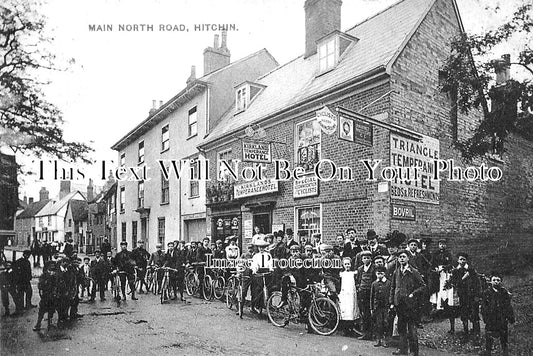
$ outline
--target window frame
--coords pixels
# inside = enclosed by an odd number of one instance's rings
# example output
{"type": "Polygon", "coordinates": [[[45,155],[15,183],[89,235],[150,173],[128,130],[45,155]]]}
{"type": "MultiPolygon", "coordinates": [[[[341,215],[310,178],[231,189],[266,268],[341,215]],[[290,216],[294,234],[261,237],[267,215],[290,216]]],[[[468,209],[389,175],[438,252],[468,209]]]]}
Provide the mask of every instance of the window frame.
{"type": "Polygon", "coordinates": [[[137,244],[137,240],[138,226],[137,221],[132,221],[132,229],[131,233],[132,237],[132,249],[135,248],[136,244],[137,244]]]}
{"type": "MultiPolygon", "coordinates": [[[[301,164],[300,160],[300,156],[299,135],[299,127],[311,122],[311,126],[312,127],[317,120],[315,117],[312,118],[295,123],[294,130],[294,166],[297,167],[299,166],[304,167],[306,173],[312,172],[316,163],[319,162],[322,157],[322,133],[319,127],[317,131],[319,136],[318,148],[313,151],[318,153],[318,158],[311,169],[305,169],[304,164],[301,164]]],[[[313,145],[307,145],[306,148],[306,157],[309,151],[308,148],[313,145]]]]}
{"type": "Polygon", "coordinates": [[[249,95],[250,91],[249,89],[249,85],[245,84],[237,88],[237,89],[235,93],[235,103],[236,111],[239,112],[246,110],[246,109],[249,105],[249,95]]]}
{"type": "MultiPolygon", "coordinates": [[[[227,161],[232,160],[234,159],[232,157],[231,159],[232,149],[230,148],[228,149],[226,149],[219,152],[217,152],[217,181],[225,181],[224,179],[220,179],[222,178],[221,173],[221,160],[222,162],[221,156],[227,154],[229,155],[230,159],[226,159],[227,161]]],[[[229,178],[232,175],[228,175],[229,178]]]]}
{"type": "Polygon", "coordinates": [[[325,40],[318,45],[318,58],[319,74],[325,73],[335,68],[338,62],[339,56],[339,43],[338,36],[335,36],[326,40],[325,40]],[[332,44],[331,53],[329,52],[330,48],[329,49],[328,45],[332,44]],[[325,60],[325,68],[322,67],[323,60],[325,60]],[[329,65],[328,65],[330,58],[333,62],[329,65]]]}
{"type": "Polygon", "coordinates": [[[140,208],[144,207],[145,199],[145,190],[144,181],[139,181],[138,184],[137,204],[137,207],[140,208]]]}
{"type": "Polygon", "coordinates": [[[127,226],[126,222],[122,222],[121,225],[121,237],[122,241],[126,241],[127,237],[127,226]]]}
{"type": "Polygon", "coordinates": [[[138,142],[138,164],[144,164],[145,162],[145,144],[144,140],[138,142]],[[142,144],[142,148],[141,146],[142,144]],[[142,151],[142,155],[141,153],[142,151]]]}
{"type": "Polygon", "coordinates": [[[161,188],[160,192],[161,192],[160,200],[160,204],[162,205],[169,204],[170,200],[170,181],[166,179],[165,178],[163,173],[161,171],[161,188]]]}
{"type": "Polygon", "coordinates": [[[194,107],[188,110],[188,138],[190,138],[198,135],[198,113],[197,106],[194,106],[194,107]],[[194,121],[192,123],[191,121],[191,117],[194,117],[194,121]],[[194,133],[192,129],[194,127],[194,133]]]}
{"type": "Polygon", "coordinates": [[[299,210],[307,209],[318,208],[320,212],[319,218],[320,222],[319,230],[312,233],[313,229],[302,229],[302,231],[307,231],[310,233],[307,237],[308,241],[312,236],[312,234],[317,232],[322,234],[323,228],[323,203],[317,204],[311,204],[299,206],[294,206],[294,226],[293,226],[295,234],[298,238],[298,242],[300,242],[299,215],[299,210]]]}
{"type": "Polygon", "coordinates": [[[164,152],[169,150],[170,148],[170,128],[168,123],[161,128],[161,152],[164,152]],[[166,128],[166,132],[165,130],[166,128]],[[166,134],[166,138],[165,136],[166,134]]]}
{"type": "Polygon", "coordinates": [[[200,189],[199,180],[197,179],[199,171],[199,164],[198,159],[190,159],[190,164],[193,170],[193,174],[189,182],[189,197],[190,199],[194,198],[198,198],[200,195],[200,189]],[[195,190],[196,190],[195,194],[193,194],[194,189],[195,190]]]}
{"type": "Polygon", "coordinates": [[[158,220],[158,233],[157,237],[158,239],[158,243],[164,244],[165,242],[166,225],[166,221],[165,217],[159,217],[158,220]],[[162,222],[162,227],[161,225],[162,222]]]}
{"type": "Polygon", "coordinates": [[[122,215],[125,211],[125,186],[121,186],[120,188],[119,197],[119,210],[122,215]]]}

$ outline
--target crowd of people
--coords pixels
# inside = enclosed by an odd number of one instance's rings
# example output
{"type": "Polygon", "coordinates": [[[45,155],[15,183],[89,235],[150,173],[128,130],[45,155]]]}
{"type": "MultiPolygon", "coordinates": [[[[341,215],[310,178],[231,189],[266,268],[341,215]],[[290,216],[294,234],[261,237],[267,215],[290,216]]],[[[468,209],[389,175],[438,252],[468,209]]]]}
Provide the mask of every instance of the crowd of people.
{"type": "MultiPolygon", "coordinates": [[[[438,312],[450,319],[450,333],[455,333],[455,318],[461,318],[464,336],[480,337],[480,313],[485,323],[485,354],[490,355],[494,338],[499,338],[504,355],[508,355],[508,324],[515,322],[509,294],[501,285],[501,275],[492,272],[488,281],[475,270],[466,253],[461,252],[453,256],[444,240],[438,240],[438,249],[430,251],[431,239],[408,239],[405,234],[396,231],[381,239],[374,230],[368,230],[365,241],[357,241],[355,229],[348,229],[337,236],[334,244],[323,243],[321,234],[313,234],[309,240],[302,236],[296,241],[291,229],[263,235],[257,228],[250,244],[242,254],[239,248],[236,235],[212,242],[207,238],[199,242],[169,241],[164,252],[162,244],[156,245],[156,251],[149,253],[141,240],[131,252],[125,240],[120,243],[120,251],[113,256],[110,245],[106,239],[92,260],[87,256],[82,262],[68,240],[61,257],[56,249],[46,260],[38,284],[40,298],[38,318],[34,330],[39,330],[46,313],[49,328],[54,314],[58,314],[58,326],[63,326],[67,321],[79,318],[78,305],[86,292],[90,303],[95,300],[97,289],[101,301],[105,301],[105,293],[115,272],[120,278],[122,299],[126,300],[126,284],[130,284],[131,300],[136,300],[137,287],[133,284],[138,278],[138,294],[148,289],[144,281],[148,269],[166,267],[170,269],[170,284],[174,291],[173,298],[185,301],[183,293],[185,271],[188,266],[196,266],[201,281],[204,273],[213,273],[204,267],[209,255],[217,259],[239,259],[252,261],[243,272],[250,277],[244,287],[244,292],[251,288],[252,299],[250,309],[255,314],[262,302],[263,279],[255,277],[260,273],[271,272],[266,281],[270,289],[280,289],[282,293],[280,308],[286,304],[288,292],[292,285],[302,288],[309,284],[322,281],[327,288],[329,297],[338,303],[341,320],[341,329],[348,335],[358,334],[361,340],[376,340],[375,347],[388,346],[394,336],[399,336],[399,348],[393,355],[418,355],[418,328],[438,312]],[[326,259],[340,263],[322,264],[322,268],[277,267],[275,259],[326,259]]],[[[2,299],[6,315],[10,315],[8,294],[12,295],[16,308],[15,315],[20,315],[24,309],[32,308],[31,265],[29,258],[33,252],[27,249],[20,258],[11,265],[4,260],[1,273],[2,299]]],[[[159,286],[163,274],[158,272],[155,277],[159,286]]],[[[306,308],[306,300],[302,297],[302,309],[306,308]]]]}

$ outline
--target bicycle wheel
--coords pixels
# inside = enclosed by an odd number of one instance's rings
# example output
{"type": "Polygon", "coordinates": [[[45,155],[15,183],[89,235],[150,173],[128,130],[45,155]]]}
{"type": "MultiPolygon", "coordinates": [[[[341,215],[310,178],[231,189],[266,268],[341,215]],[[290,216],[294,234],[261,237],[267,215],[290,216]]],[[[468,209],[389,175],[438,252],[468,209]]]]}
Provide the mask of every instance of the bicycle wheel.
{"type": "Polygon", "coordinates": [[[121,298],[120,293],[120,279],[117,274],[114,279],[113,282],[113,295],[114,299],[117,303],[119,306],[121,298]]]}
{"type": "Polygon", "coordinates": [[[336,330],[340,321],[340,317],[335,303],[330,298],[320,297],[315,300],[311,305],[309,309],[309,313],[308,317],[311,328],[317,333],[325,336],[333,334],[336,330]]]}
{"type": "Polygon", "coordinates": [[[233,277],[229,279],[228,284],[226,287],[226,305],[230,310],[234,304],[236,289],[236,281],[234,277],[233,277]]]}
{"type": "Polygon", "coordinates": [[[278,327],[282,327],[286,326],[289,322],[290,318],[290,306],[292,302],[288,300],[284,306],[280,306],[282,299],[282,293],[279,291],[274,291],[268,299],[266,307],[268,317],[270,321],[273,325],[278,327]]]}
{"type": "Polygon", "coordinates": [[[165,275],[163,278],[162,283],[160,299],[162,304],[169,300],[170,299],[169,290],[169,280],[167,276],[165,275]]]}
{"type": "Polygon", "coordinates": [[[236,296],[237,302],[238,314],[241,319],[243,318],[244,301],[243,288],[241,283],[238,284],[236,296]]]}
{"type": "Polygon", "coordinates": [[[185,283],[186,285],[186,291],[189,296],[191,296],[195,295],[198,291],[199,284],[198,279],[198,278],[195,273],[190,273],[186,275],[185,283]]]}
{"type": "Polygon", "coordinates": [[[203,297],[206,301],[210,301],[213,297],[213,281],[211,276],[206,274],[203,279],[203,289],[202,293],[203,297]]]}
{"type": "Polygon", "coordinates": [[[215,299],[220,300],[224,297],[225,283],[225,279],[221,276],[216,278],[213,282],[213,295],[215,299]]]}

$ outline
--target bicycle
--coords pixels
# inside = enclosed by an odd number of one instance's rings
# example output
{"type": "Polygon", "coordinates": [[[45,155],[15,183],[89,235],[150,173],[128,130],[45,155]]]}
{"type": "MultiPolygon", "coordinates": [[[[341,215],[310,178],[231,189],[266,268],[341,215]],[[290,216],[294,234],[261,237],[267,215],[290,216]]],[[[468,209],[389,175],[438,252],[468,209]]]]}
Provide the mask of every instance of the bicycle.
{"type": "Polygon", "coordinates": [[[199,278],[194,266],[189,266],[188,265],[187,270],[185,277],[185,281],[186,293],[190,296],[192,296],[199,292],[200,286],[199,278]]]}
{"type": "Polygon", "coordinates": [[[168,267],[162,267],[158,269],[160,269],[164,270],[164,273],[161,285],[161,294],[160,299],[162,304],[170,299],[174,299],[177,297],[174,288],[171,286],[170,281],[170,271],[179,272],[177,271],[179,270],[168,267]],[[171,294],[174,294],[173,298],[169,298],[171,294]]]}
{"type": "MultiPolygon", "coordinates": [[[[259,308],[259,314],[261,315],[264,308],[265,310],[269,296],[268,289],[265,277],[271,274],[271,272],[266,272],[264,273],[257,273],[253,275],[256,277],[261,277],[262,279],[263,284],[261,297],[263,302],[261,306],[259,308]]],[[[254,301],[255,300],[252,300],[252,306],[254,301]]]]}
{"type": "Polygon", "coordinates": [[[267,314],[272,324],[278,327],[283,327],[289,324],[289,322],[299,323],[304,315],[301,308],[301,302],[300,293],[310,293],[311,297],[311,301],[307,313],[307,317],[308,323],[312,330],[320,335],[327,336],[332,334],[337,330],[340,320],[340,315],[336,303],[323,293],[323,283],[308,284],[304,289],[292,285],[287,296],[287,303],[281,306],[281,301],[282,297],[281,292],[277,291],[272,293],[267,302],[267,314]]]}
{"type": "Polygon", "coordinates": [[[214,276],[212,284],[213,295],[215,299],[220,300],[224,297],[225,288],[226,284],[226,281],[224,277],[224,271],[219,269],[215,269],[214,272],[214,276]]]}
{"type": "Polygon", "coordinates": [[[117,302],[117,306],[120,306],[121,296],[121,283],[119,274],[126,274],[126,272],[122,271],[113,271],[112,288],[113,299],[117,302]]]}
{"type": "Polygon", "coordinates": [[[146,284],[148,291],[152,292],[155,296],[159,293],[159,289],[160,287],[158,284],[158,273],[161,269],[160,267],[152,266],[147,268],[147,271],[145,279],[146,284]]]}
{"type": "Polygon", "coordinates": [[[244,304],[243,281],[252,277],[246,276],[237,271],[231,271],[231,275],[228,281],[226,292],[226,305],[230,310],[234,304],[237,308],[237,313],[242,320],[243,314],[244,304]]]}
{"type": "Polygon", "coordinates": [[[194,263],[189,267],[185,277],[185,281],[186,291],[188,295],[192,296],[196,294],[201,290],[203,298],[207,301],[211,300],[213,295],[213,281],[211,276],[206,273],[205,263],[194,263]],[[198,271],[198,267],[202,267],[204,276],[200,285],[200,279],[198,271]]]}

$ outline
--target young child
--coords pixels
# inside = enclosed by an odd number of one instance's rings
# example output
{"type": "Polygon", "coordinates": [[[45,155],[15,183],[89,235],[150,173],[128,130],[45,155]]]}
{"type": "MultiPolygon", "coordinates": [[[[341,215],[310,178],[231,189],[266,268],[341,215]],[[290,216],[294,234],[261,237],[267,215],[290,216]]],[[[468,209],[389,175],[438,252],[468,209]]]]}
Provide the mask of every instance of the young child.
{"type": "Polygon", "coordinates": [[[89,257],[85,257],[83,261],[84,263],[79,269],[79,274],[81,289],[81,298],[83,298],[85,293],[86,290],[89,297],[91,293],[90,288],[91,288],[90,281],[90,261],[89,257]]]}
{"type": "Polygon", "coordinates": [[[48,261],[43,268],[43,272],[39,279],[38,285],[39,293],[41,299],[39,305],[38,317],[37,322],[33,329],[35,331],[41,330],[41,323],[45,313],[47,313],[47,325],[49,329],[51,327],[51,323],[57,304],[58,295],[57,291],[56,264],[52,261],[48,261]]]}
{"type": "Polygon", "coordinates": [[[509,356],[508,345],[508,323],[515,323],[514,312],[511,303],[511,298],[510,294],[501,284],[502,279],[500,273],[492,273],[489,287],[485,292],[482,300],[481,311],[485,327],[486,349],[484,355],[491,356],[493,338],[499,338],[504,356],[509,356]]]}
{"type": "Polygon", "coordinates": [[[377,347],[381,346],[388,347],[384,339],[384,333],[387,329],[389,305],[389,300],[391,285],[391,281],[386,278],[386,274],[387,270],[383,265],[375,268],[377,280],[372,283],[371,290],[370,305],[373,321],[375,333],[378,343],[373,346],[377,347]]]}
{"type": "Polygon", "coordinates": [[[354,334],[354,323],[360,316],[357,298],[356,285],[355,287],[356,272],[352,270],[352,265],[351,260],[348,256],[343,259],[343,270],[340,274],[341,284],[341,289],[339,295],[339,300],[340,318],[345,327],[345,335],[354,334]]]}

